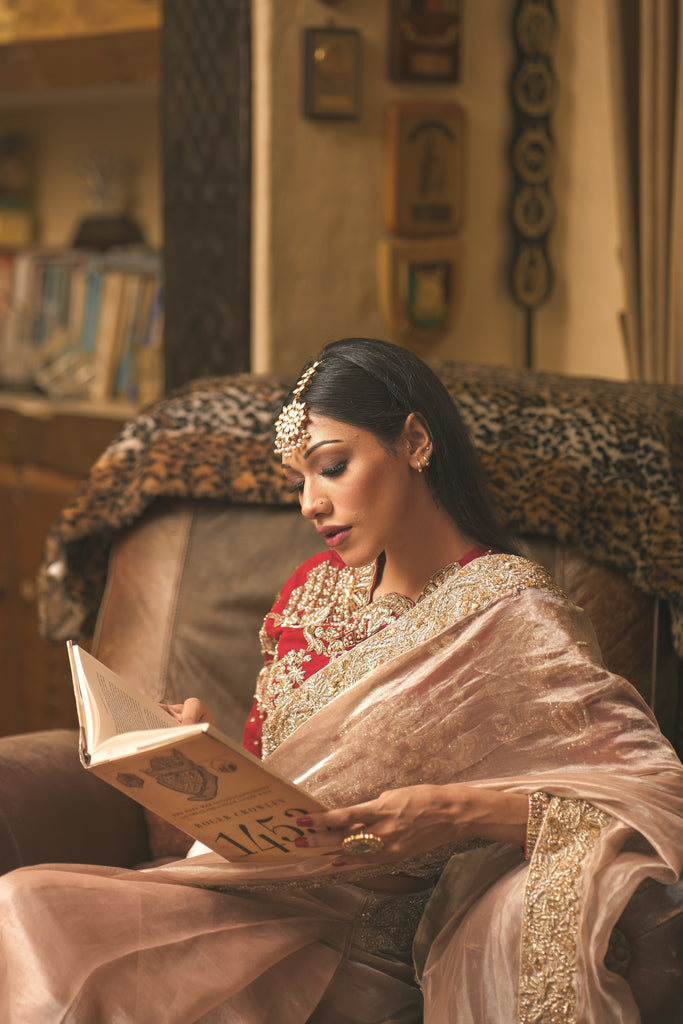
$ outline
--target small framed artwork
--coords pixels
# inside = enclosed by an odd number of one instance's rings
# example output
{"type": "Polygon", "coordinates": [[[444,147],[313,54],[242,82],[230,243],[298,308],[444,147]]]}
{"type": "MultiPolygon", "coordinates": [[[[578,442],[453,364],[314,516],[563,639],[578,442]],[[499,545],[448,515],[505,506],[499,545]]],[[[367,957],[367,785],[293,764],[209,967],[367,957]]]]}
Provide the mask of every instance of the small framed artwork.
{"type": "Polygon", "coordinates": [[[357,119],[360,111],[361,76],[361,47],[360,34],[357,30],[332,27],[311,27],[304,30],[303,38],[304,62],[304,113],[308,118],[329,119],[357,119]]]}
{"type": "Polygon", "coordinates": [[[384,239],[378,245],[378,287],[381,308],[395,336],[404,344],[419,354],[426,354],[443,339],[443,335],[451,328],[461,295],[461,262],[460,243],[453,239],[384,239]]]}
{"type": "Polygon", "coordinates": [[[406,81],[458,81],[460,77],[460,53],[462,30],[462,0],[391,0],[389,19],[389,76],[395,80],[406,81]]]}
{"type": "Polygon", "coordinates": [[[408,101],[391,104],[386,113],[385,226],[392,234],[411,237],[455,234],[464,221],[464,112],[458,104],[450,102],[437,103],[408,101]]]}

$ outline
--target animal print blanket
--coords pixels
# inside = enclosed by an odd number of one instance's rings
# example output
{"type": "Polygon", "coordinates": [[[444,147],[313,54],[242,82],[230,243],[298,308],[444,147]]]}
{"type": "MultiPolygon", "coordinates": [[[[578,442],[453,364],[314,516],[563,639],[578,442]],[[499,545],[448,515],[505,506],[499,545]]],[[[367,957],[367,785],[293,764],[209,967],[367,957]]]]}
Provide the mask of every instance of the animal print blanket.
{"type": "MultiPolygon", "coordinates": [[[[458,404],[473,436],[491,493],[502,519],[515,533],[545,535],[578,548],[588,556],[623,573],[644,591],[664,598],[671,606],[675,646],[683,656],[683,387],[623,383],[468,364],[444,363],[435,367],[458,404]]],[[[132,523],[158,496],[197,497],[231,502],[276,504],[297,502],[284,486],[277,460],[272,453],[271,427],[288,389],[275,378],[238,375],[197,381],[148,408],[127,423],[93,467],[78,495],[62,512],[48,534],[39,575],[39,609],[43,636],[53,641],[90,636],[103,589],[109,549],[116,531],[132,523]]]]}

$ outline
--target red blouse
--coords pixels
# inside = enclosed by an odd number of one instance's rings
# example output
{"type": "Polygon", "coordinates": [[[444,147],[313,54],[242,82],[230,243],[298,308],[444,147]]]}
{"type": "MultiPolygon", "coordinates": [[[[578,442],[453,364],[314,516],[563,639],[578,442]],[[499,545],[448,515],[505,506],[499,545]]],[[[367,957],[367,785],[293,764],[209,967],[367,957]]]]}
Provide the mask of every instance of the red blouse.
{"type": "MultiPolygon", "coordinates": [[[[303,671],[305,679],[327,665],[331,659],[328,651],[314,651],[304,634],[303,624],[295,625],[291,620],[302,621],[307,608],[303,607],[293,617],[290,613],[283,615],[296,591],[302,591],[314,570],[327,564],[330,568],[342,570],[348,568],[335,551],[325,551],[313,556],[296,569],[285,585],[265,619],[261,634],[261,642],[264,655],[264,672],[273,660],[282,661],[289,655],[291,660],[293,652],[306,652],[305,661],[301,660],[299,671],[303,671]]],[[[253,704],[243,731],[242,746],[257,757],[262,757],[262,725],[268,709],[260,706],[256,699],[253,704]]],[[[363,584],[366,588],[368,601],[372,592],[377,566],[355,571],[364,577],[363,584]]],[[[487,552],[482,547],[474,547],[460,561],[461,566],[487,552]]],[[[294,676],[290,685],[295,688],[299,685],[294,676]]],[[[332,608],[328,618],[335,614],[332,608]]]]}

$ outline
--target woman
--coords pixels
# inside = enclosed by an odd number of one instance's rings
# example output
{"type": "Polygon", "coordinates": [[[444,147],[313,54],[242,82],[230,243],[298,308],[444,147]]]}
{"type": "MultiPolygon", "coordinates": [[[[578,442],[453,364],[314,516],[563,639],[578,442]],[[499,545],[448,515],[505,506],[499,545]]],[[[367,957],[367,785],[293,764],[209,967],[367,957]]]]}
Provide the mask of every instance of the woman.
{"type": "MultiPolygon", "coordinates": [[[[299,568],[284,586],[263,626],[264,663],[244,744],[333,809],[299,819],[300,845],[314,855],[287,867],[229,864],[209,852],[148,872],[75,867],[25,868],[0,881],[0,1003],[3,1021],[224,1021],[341,1024],[345,1022],[465,1022],[638,1020],[629,988],[602,964],[612,928],[642,878],[676,879],[683,859],[683,770],[635,690],[603,669],[590,627],[542,570],[519,557],[489,510],[463,423],[444,387],[419,359],[386,343],[354,339],[330,344],[302,375],[276,424],[276,447],[287,479],[328,549],[299,568]]],[[[197,720],[206,710],[193,700],[170,711],[182,721],[197,720]]]]}

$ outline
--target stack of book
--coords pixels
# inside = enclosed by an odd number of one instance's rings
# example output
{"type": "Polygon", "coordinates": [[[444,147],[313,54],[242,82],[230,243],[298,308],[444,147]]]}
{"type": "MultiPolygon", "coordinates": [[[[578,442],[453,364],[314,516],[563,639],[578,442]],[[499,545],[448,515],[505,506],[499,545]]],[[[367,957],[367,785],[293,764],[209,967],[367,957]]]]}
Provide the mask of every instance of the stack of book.
{"type": "Polygon", "coordinates": [[[78,249],[55,250],[33,248],[0,252],[0,385],[36,388],[53,397],[83,398],[97,402],[119,399],[140,405],[156,399],[163,391],[163,285],[159,255],[139,250],[96,253],[78,249]]]}

